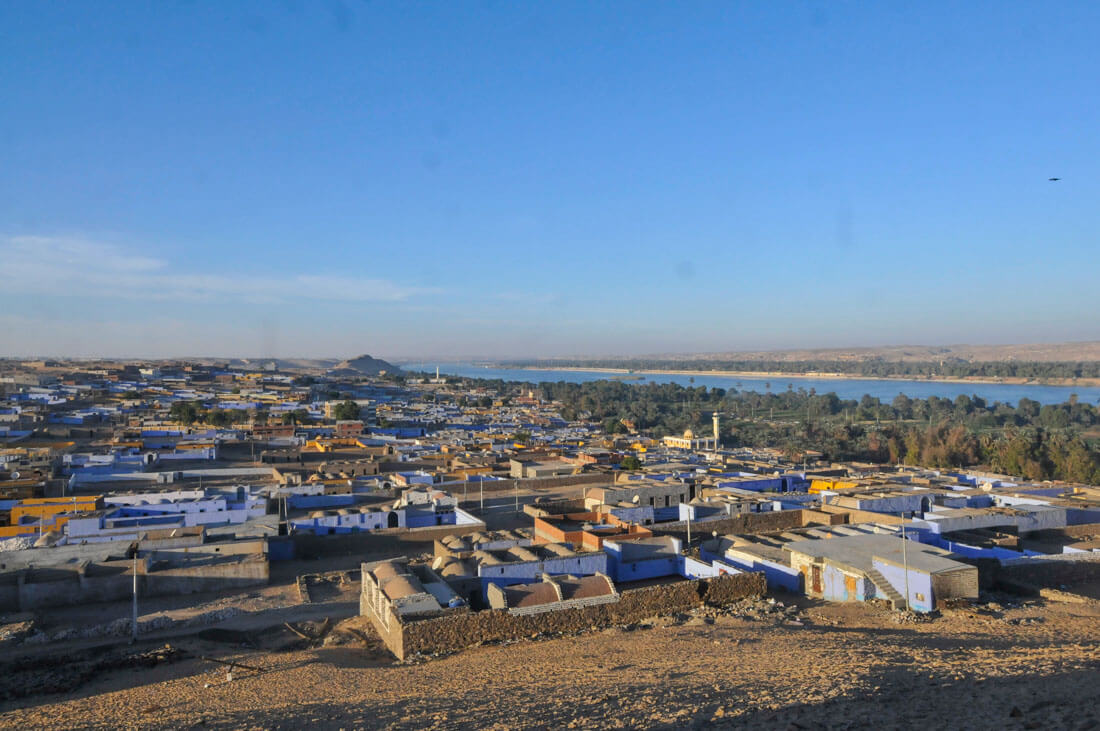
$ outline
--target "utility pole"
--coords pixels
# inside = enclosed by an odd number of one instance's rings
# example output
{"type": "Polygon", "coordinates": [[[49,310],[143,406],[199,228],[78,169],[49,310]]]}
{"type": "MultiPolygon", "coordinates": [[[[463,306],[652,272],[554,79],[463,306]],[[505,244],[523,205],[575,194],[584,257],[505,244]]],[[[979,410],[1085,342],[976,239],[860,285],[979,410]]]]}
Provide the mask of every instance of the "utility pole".
{"type": "Polygon", "coordinates": [[[906,611],[910,611],[909,586],[909,574],[907,560],[907,540],[905,532],[905,525],[906,515],[904,511],[902,513],[903,523],[901,524],[903,563],[905,574],[905,607],[906,611]]]}
{"type": "Polygon", "coordinates": [[[479,478],[480,502],[480,508],[481,512],[484,512],[484,480],[479,478]]]}
{"type": "MultiPolygon", "coordinates": [[[[687,507],[686,521],[687,527],[687,540],[688,548],[690,548],[691,538],[691,531],[690,527],[691,521],[691,505],[689,500],[687,507]]],[[[680,482],[683,487],[685,483],[683,478],[681,476],[680,482]]]]}
{"type": "Polygon", "coordinates": [[[135,541],[135,546],[133,560],[133,567],[132,571],[133,575],[132,600],[132,622],[131,645],[137,641],[138,627],[138,607],[137,602],[138,580],[138,545],[135,541]]]}

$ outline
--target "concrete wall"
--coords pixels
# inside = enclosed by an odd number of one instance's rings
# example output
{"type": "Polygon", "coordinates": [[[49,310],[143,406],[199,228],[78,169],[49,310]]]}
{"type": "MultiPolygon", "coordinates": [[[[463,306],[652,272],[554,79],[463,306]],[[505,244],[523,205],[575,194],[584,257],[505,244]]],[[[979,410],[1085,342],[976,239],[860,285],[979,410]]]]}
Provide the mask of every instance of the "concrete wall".
{"type": "Polygon", "coordinates": [[[265,585],[269,580],[269,562],[259,557],[237,561],[230,560],[193,566],[170,567],[151,572],[145,576],[145,590],[148,595],[155,596],[221,591],[231,588],[265,585]]]}
{"type": "Polygon", "coordinates": [[[435,540],[451,535],[463,535],[484,530],[484,523],[473,525],[460,525],[442,526],[414,529],[390,529],[330,536],[318,536],[306,533],[294,533],[291,537],[295,547],[295,555],[300,558],[343,555],[377,559],[419,554],[432,551],[435,540]]]}
{"type": "Polygon", "coordinates": [[[499,565],[482,565],[478,567],[481,597],[487,602],[489,587],[493,585],[503,587],[515,584],[537,582],[542,574],[561,575],[590,576],[598,573],[609,574],[609,556],[603,552],[581,553],[575,556],[524,562],[511,562],[499,565]]]}
{"type": "Polygon", "coordinates": [[[1013,513],[997,512],[953,516],[939,515],[935,513],[926,514],[924,521],[913,521],[925,524],[927,528],[937,533],[944,533],[982,528],[996,528],[1014,525],[1019,533],[1065,528],[1067,524],[1067,509],[1059,507],[1037,506],[1017,506],[1018,511],[1013,513]]]}
{"type": "Polygon", "coordinates": [[[824,587],[823,598],[828,601],[842,602],[859,601],[875,596],[876,592],[873,583],[861,575],[852,572],[848,572],[833,565],[825,564],[823,568],[823,577],[824,587]]]}
{"type": "MultiPolygon", "coordinates": [[[[85,573],[77,569],[38,569],[18,574],[13,582],[0,584],[0,610],[24,611],[61,606],[74,606],[92,603],[124,600],[132,597],[133,581],[129,561],[115,564],[89,565],[85,573]]],[[[191,593],[221,591],[225,589],[267,584],[269,577],[269,564],[261,555],[251,559],[237,560],[216,558],[150,570],[139,564],[138,596],[168,596],[191,593]]]]}
{"type": "Polygon", "coordinates": [[[603,547],[608,557],[608,565],[612,576],[616,582],[626,582],[639,581],[655,578],[680,575],[683,564],[680,554],[682,543],[674,538],[666,538],[663,543],[605,540],[603,547]]]}
{"type": "Polygon", "coordinates": [[[720,576],[724,573],[742,573],[732,567],[722,565],[717,562],[706,562],[700,561],[688,556],[679,556],[678,559],[679,564],[678,569],[679,574],[685,578],[694,579],[707,578],[720,576]]]}
{"type": "Polygon", "coordinates": [[[717,561],[743,571],[756,572],[762,572],[765,576],[768,587],[772,589],[780,589],[793,593],[800,594],[804,592],[803,575],[798,569],[786,565],[764,560],[745,554],[731,551],[723,555],[714,554],[701,548],[700,555],[707,560],[717,561]]]}
{"type": "MultiPolygon", "coordinates": [[[[910,568],[908,572],[908,604],[914,611],[929,612],[934,609],[934,598],[931,575],[910,568]]],[[[904,597],[906,593],[906,572],[903,566],[876,558],[872,558],[872,566],[882,574],[898,593],[904,597]]],[[[886,598],[883,594],[877,598],[886,598]]],[[[977,573],[975,568],[974,573],[976,579],[977,573]]]]}
{"type": "Polygon", "coordinates": [[[679,575],[681,563],[678,556],[667,556],[667,557],[627,562],[612,561],[613,578],[617,582],[631,582],[663,577],[679,575]]]}

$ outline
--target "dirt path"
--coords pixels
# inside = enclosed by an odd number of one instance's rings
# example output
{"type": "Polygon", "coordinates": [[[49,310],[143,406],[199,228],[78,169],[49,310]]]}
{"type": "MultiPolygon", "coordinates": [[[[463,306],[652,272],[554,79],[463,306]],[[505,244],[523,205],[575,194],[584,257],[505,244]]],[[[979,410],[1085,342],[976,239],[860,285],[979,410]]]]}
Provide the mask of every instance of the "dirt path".
{"type": "Polygon", "coordinates": [[[951,611],[929,623],[899,623],[890,612],[863,605],[816,605],[803,609],[804,627],[726,617],[637,631],[610,630],[574,637],[481,648],[415,665],[403,665],[352,645],[279,653],[240,652],[239,662],[270,668],[266,674],[237,673],[227,683],[225,668],[192,660],[161,668],[147,677],[136,671],[119,671],[86,687],[78,699],[39,698],[20,707],[7,705],[0,717],[2,727],[271,728],[545,728],[549,727],[662,728],[741,726],[766,728],[933,727],[968,728],[1100,728],[1100,605],[1050,603],[951,611]]]}

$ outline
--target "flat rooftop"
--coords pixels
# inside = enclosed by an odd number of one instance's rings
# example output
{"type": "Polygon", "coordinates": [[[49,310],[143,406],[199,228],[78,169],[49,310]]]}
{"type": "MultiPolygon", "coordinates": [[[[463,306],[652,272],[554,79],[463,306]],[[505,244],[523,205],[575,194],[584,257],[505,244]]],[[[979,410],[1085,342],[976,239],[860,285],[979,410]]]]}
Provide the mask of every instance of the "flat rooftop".
{"type": "Polygon", "coordinates": [[[840,563],[865,572],[872,568],[872,560],[876,558],[900,565],[907,564],[912,568],[927,573],[938,573],[970,567],[953,559],[950,552],[912,540],[902,540],[900,536],[880,534],[864,534],[829,538],[792,541],[784,546],[785,550],[840,563]]]}

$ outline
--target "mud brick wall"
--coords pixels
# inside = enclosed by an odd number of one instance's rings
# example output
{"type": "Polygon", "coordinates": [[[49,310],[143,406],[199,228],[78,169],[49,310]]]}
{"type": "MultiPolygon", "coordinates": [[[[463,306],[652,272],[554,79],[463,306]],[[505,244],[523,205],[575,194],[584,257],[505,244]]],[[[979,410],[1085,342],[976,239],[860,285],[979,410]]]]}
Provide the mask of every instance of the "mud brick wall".
{"type": "Polygon", "coordinates": [[[1066,554],[1062,557],[1045,559],[1036,559],[1000,566],[997,572],[997,582],[1045,588],[1058,588],[1064,585],[1072,589],[1075,584],[1100,580],[1100,554],[1066,554]]]}
{"type": "Polygon", "coordinates": [[[619,602],[529,615],[511,615],[505,609],[461,613],[404,624],[400,646],[402,659],[418,652],[426,654],[459,650],[483,642],[520,639],[543,633],[571,633],[589,629],[637,622],[653,616],[672,614],[699,606],[704,603],[722,605],[747,597],[763,595],[767,587],[763,573],[743,573],[701,580],[685,581],[622,591],[619,602]]]}
{"type": "Polygon", "coordinates": [[[1089,523],[1067,526],[1056,529],[1048,529],[1031,532],[1028,536],[1033,539],[1047,541],[1056,541],[1068,538],[1084,538],[1096,535],[1100,535],[1100,523],[1089,523]]]}
{"type": "MultiPolygon", "coordinates": [[[[804,509],[758,513],[746,513],[719,520],[705,521],[692,521],[693,533],[697,536],[715,531],[721,534],[748,534],[774,532],[804,527],[805,523],[804,509]]],[[[657,524],[646,526],[656,535],[673,535],[686,538],[686,524],[682,521],[665,525],[657,524]]]]}
{"type": "Polygon", "coordinates": [[[761,572],[725,575],[702,583],[703,591],[702,598],[704,603],[711,606],[724,606],[735,602],[749,596],[762,596],[767,590],[765,575],[761,572]]]}

